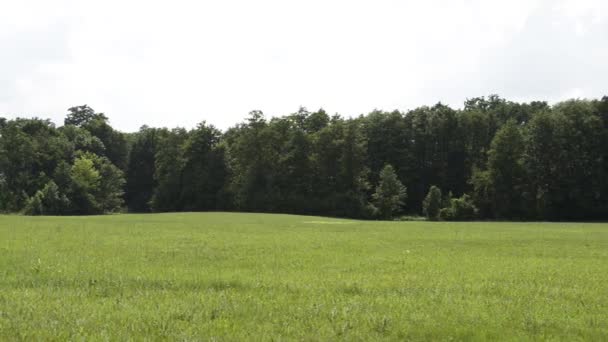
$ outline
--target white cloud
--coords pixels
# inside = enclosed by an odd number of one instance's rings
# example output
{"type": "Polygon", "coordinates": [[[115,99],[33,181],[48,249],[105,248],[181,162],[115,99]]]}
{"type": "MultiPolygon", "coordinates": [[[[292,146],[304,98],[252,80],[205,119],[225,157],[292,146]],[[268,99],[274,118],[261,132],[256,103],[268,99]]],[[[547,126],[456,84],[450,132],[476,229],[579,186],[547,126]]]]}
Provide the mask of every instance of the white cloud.
{"type": "Polygon", "coordinates": [[[60,124],[67,107],[85,103],[107,114],[114,125],[123,130],[134,131],[141,125],[191,127],[203,119],[224,129],[242,120],[250,109],[261,109],[270,116],[294,112],[301,105],[314,109],[322,106],[331,112],[354,115],[375,109],[406,109],[439,101],[458,106],[468,97],[496,93],[516,99],[560,100],[574,91],[581,96],[599,96],[608,71],[604,65],[608,27],[605,1],[493,1],[471,0],[445,1],[398,1],[394,0],[344,1],[311,0],[304,2],[269,0],[255,1],[66,1],[60,3],[39,1],[9,2],[0,14],[0,43],[6,52],[0,59],[0,113],[7,115],[35,115],[51,117],[60,124]]]}

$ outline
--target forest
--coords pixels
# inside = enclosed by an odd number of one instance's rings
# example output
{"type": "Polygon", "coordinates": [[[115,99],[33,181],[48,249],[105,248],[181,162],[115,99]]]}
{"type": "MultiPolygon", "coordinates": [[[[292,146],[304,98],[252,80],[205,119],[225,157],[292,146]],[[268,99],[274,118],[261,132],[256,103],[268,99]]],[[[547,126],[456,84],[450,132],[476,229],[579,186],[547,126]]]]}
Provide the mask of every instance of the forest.
{"type": "Polygon", "coordinates": [[[491,95],[466,100],[462,109],[455,109],[440,103],[407,111],[378,111],[350,118],[320,110],[311,112],[304,108],[285,116],[268,118],[260,111],[252,111],[244,121],[223,131],[204,121],[192,129],[143,127],[136,133],[124,133],[112,127],[107,116],[85,105],[69,108],[63,126],[57,127],[51,120],[35,118],[0,119],[0,212],[34,215],[90,215],[119,212],[235,211],[305,214],[368,219],[390,219],[408,215],[423,215],[432,220],[608,220],[608,99],[574,99],[551,105],[543,101],[519,103],[491,95]]]}

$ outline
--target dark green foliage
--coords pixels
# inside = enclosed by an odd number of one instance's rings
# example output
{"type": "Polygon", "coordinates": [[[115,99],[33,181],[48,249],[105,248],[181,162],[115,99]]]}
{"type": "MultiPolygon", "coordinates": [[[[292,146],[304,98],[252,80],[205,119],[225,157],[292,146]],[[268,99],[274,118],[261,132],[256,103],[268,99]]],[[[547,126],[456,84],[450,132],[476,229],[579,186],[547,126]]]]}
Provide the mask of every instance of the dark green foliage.
{"type": "Polygon", "coordinates": [[[560,160],[561,148],[559,143],[560,139],[560,123],[561,119],[549,112],[545,111],[538,114],[530,121],[526,128],[526,135],[524,159],[524,164],[527,174],[527,195],[526,203],[528,206],[528,213],[531,218],[541,219],[546,218],[557,218],[560,214],[554,211],[554,203],[558,200],[560,190],[557,181],[560,177],[560,160]]]}
{"type": "Polygon", "coordinates": [[[475,206],[470,196],[465,194],[459,198],[454,198],[450,200],[450,205],[447,207],[440,210],[439,215],[440,219],[448,221],[462,221],[473,220],[478,217],[478,210],[475,206]]]}
{"type": "Polygon", "coordinates": [[[60,215],[68,213],[70,202],[66,195],[61,193],[58,186],[52,180],[46,184],[42,190],[37,191],[35,195],[28,200],[24,209],[24,213],[28,215],[60,215]]]}
{"type": "Polygon", "coordinates": [[[495,218],[494,209],[494,187],[489,171],[475,168],[470,181],[469,181],[473,188],[472,196],[476,205],[478,208],[480,217],[487,218],[495,218]]]}
{"type": "Polygon", "coordinates": [[[0,173],[0,212],[6,212],[8,208],[8,204],[11,200],[12,195],[9,190],[7,182],[6,177],[3,173],[0,173]]]}
{"type": "Polygon", "coordinates": [[[233,210],[327,215],[367,218],[375,217],[390,218],[402,209],[404,214],[419,215],[423,213],[430,219],[437,219],[439,208],[444,208],[439,216],[445,219],[483,218],[489,219],[582,220],[608,219],[608,96],[598,100],[572,100],[550,106],[545,102],[516,103],[492,95],[467,100],[462,110],[456,110],[440,103],[403,112],[376,111],[351,119],[329,114],[321,109],[313,113],[304,108],[286,116],[267,119],[261,111],[252,111],[246,121],[223,132],[203,122],[193,130],[143,127],[139,132],[124,134],[112,128],[106,116],[85,105],[70,108],[63,127],[56,128],[50,121],[38,119],[0,119],[0,212],[14,212],[76,214],[95,214],[122,210],[124,203],[132,212],[233,210]],[[407,189],[407,196],[397,196],[398,181],[407,189]]]}
{"type": "Polygon", "coordinates": [[[327,114],[323,109],[319,109],[318,111],[311,114],[305,118],[304,123],[305,130],[309,133],[314,133],[319,131],[324,128],[329,124],[330,120],[329,116],[327,114]]]}
{"type": "Polygon", "coordinates": [[[375,111],[367,115],[363,120],[363,128],[364,132],[367,137],[367,149],[368,159],[367,163],[370,169],[370,182],[377,183],[380,172],[387,163],[394,166],[396,172],[400,179],[409,179],[413,172],[412,167],[412,155],[411,153],[412,145],[408,123],[402,114],[396,111],[390,113],[375,111]]]}
{"type": "Polygon", "coordinates": [[[73,150],[77,151],[81,151],[94,153],[100,155],[104,155],[106,150],[104,143],[97,137],[92,135],[90,131],[80,127],[71,125],[59,127],[58,131],[71,143],[73,150]]]}
{"type": "Polygon", "coordinates": [[[191,211],[196,211],[215,210],[220,209],[221,199],[223,195],[224,186],[227,179],[227,172],[225,160],[225,153],[224,149],[218,146],[221,136],[221,132],[212,126],[208,126],[203,122],[194,130],[189,133],[189,137],[184,143],[183,149],[184,153],[184,162],[182,174],[183,183],[180,200],[182,210],[191,211]]]}
{"type": "Polygon", "coordinates": [[[183,129],[175,129],[170,131],[166,130],[161,131],[159,135],[158,147],[155,157],[155,170],[154,179],[157,184],[150,202],[151,210],[158,211],[180,211],[180,204],[181,190],[183,185],[182,180],[182,171],[184,163],[183,150],[182,146],[187,138],[187,132],[183,129]]]}
{"type": "Polygon", "coordinates": [[[226,185],[228,178],[228,169],[224,146],[220,145],[221,132],[214,127],[207,125],[203,121],[196,129],[189,131],[183,129],[165,130],[152,130],[147,128],[140,132],[141,136],[136,138],[131,155],[129,174],[128,193],[131,208],[141,211],[198,211],[217,210],[228,207],[229,203],[226,185]]]}
{"type": "Polygon", "coordinates": [[[492,189],[491,207],[497,218],[522,217],[524,208],[524,199],[523,195],[524,187],[524,173],[523,160],[524,144],[520,129],[514,120],[511,119],[499,129],[491,143],[488,153],[488,173],[490,185],[492,189]]]}
{"type": "Polygon", "coordinates": [[[102,121],[104,122],[108,120],[106,116],[102,113],[95,113],[95,111],[87,105],[86,105],[72,107],[68,109],[68,113],[69,112],[64,121],[65,126],[71,125],[81,127],[89,124],[95,121],[102,121]]]}
{"type": "Polygon", "coordinates": [[[105,118],[102,114],[96,115],[88,107],[78,109],[74,108],[66,120],[77,125],[68,125],[57,129],[48,120],[32,119],[17,119],[5,122],[0,131],[0,211],[20,211],[36,215],[93,214],[116,211],[122,206],[124,181],[121,173],[104,155],[106,149],[103,142],[86,129],[81,127],[94,120],[100,120],[105,118]]]}
{"type": "MultiPolygon", "coordinates": [[[[361,217],[368,202],[366,192],[370,186],[367,179],[368,169],[365,164],[366,154],[366,144],[365,137],[356,121],[346,122],[341,141],[341,155],[339,159],[338,186],[336,190],[339,190],[338,203],[338,214],[353,217],[361,217]]],[[[394,175],[394,169],[390,168],[393,175],[394,175]]]]}
{"type": "Polygon", "coordinates": [[[276,190],[276,175],[274,171],[275,164],[278,160],[276,155],[278,146],[272,142],[276,132],[269,128],[262,111],[252,111],[246,123],[233,129],[227,133],[228,151],[230,160],[229,164],[233,177],[229,185],[231,191],[234,195],[235,205],[239,210],[266,211],[275,211],[279,201],[276,190]]]}
{"type": "Polygon", "coordinates": [[[285,170],[281,178],[282,182],[286,189],[284,201],[286,211],[290,208],[309,209],[310,207],[308,200],[312,194],[314,187],[312,181],[313,164],[311,160],[312,142],[302,129],[294,129],[291,137],[285,146],[285,152],[280,161],[280,167],[285,170]]]}
{"type": "Polygon", "coordinates": [[[72,150],[70,144],[56,129],[50,121],[37,119],[16,119],[7,122],[0,131],[0,173],[3,179],[5,193],[1,197],[5,198],[0,205],[0,211],[20,211],[28,198],[44,187],[58,162],[70,156],[72,150]]]}
{"type": "Polygon", "coordinates": [[[126,176],[127,180],[126,191],[126,201],[129,212],[150,212],[150,201],[158,183],[154,179],[156,155],[158,146],[158,130],[146,127],[142,127],[135,137],[130,153],[129,162],[126,176]]]}
{"type": "Polygon", "coordinates": [[[105,157],[92,155],[91,157],[94,163],[95,169],[99,172],[100,180],[95,197],[100,209],[99,213],[108,213],[120,211],[124,204],[124,188],[125,184],[124,173],[107,158],[105,157]]]}
{"type": "Polygon", "coordinates": [[[443,202],[441,190],[437,187],[433,185],[429,190],[429,191],[423,202],[423,214],[430,220],[434,221],[439,219],[439,212],[442,207],[442,200],[443,202]]]}
{"type": "Polygon", "coordinates": [[[126,137],[123,133],[116,131],[109,125],[107,117],[102,113],[97,113],[87,105],[68,108],[69,113],[64,122],[65,126],[76,126],[84,129],[101,142],[103,146],[103,150],[94,151],[90,151],[105,156],[122,170],[125,170],[128,162],[128,149],[126,137]]]}
{"type": "Polygon", "coordinates": [[[102,155],[108,158],[111,162],[122,170],[126,169],[128,162],[128,147],[126,138],[124,134],[114,130],[106,121],[96,120],[85,126],[85,127],[91,134],[99,139],[103,144],[105,148],[105,151],[102,155]]]}

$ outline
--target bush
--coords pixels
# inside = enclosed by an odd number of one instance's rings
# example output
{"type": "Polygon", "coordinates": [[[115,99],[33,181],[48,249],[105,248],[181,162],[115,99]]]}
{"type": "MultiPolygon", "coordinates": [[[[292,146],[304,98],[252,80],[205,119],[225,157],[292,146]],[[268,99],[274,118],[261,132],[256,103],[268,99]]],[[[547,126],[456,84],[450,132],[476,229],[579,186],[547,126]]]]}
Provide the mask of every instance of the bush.
{"type": "Polygon", "coordinates": [[[457,221],[472,220],[476,218],[478,213],[478,209],[474,205],[470,196],[465,193],[462,197],[453,199],[450,200],[450,206],[445,208],[441,209],[439,213],[439,217],[443,220],[450,221],[457,221]]]}
{"type": "Polygon", "coordinates": [[[57,215],[64,214],[69,206],[69,201],[65,195],[61,194],[57,185],[53,181],[49,181],[42,190],[37,191],[35,195],[29,198],[24,209],[24,213],[27,215],[57,215]]]}
{"type": "Polygon", "coordinates": [[[431,186],[428,193],[423,202],[423,212],[429,221],[430,220],[435,221],[439,219],[439,212],[441,208],[442,198],[442,194],[440,189],[436,186],[431,186]]]}
{"type": "Polygon", "coordinates": [[[42,196],[43,196],[41,191],[37,191],[35,195],[28,199],[24,208],[24,214],[29,215],[43,215],[44,213],[44,209],[42,203],[42,196]]]}

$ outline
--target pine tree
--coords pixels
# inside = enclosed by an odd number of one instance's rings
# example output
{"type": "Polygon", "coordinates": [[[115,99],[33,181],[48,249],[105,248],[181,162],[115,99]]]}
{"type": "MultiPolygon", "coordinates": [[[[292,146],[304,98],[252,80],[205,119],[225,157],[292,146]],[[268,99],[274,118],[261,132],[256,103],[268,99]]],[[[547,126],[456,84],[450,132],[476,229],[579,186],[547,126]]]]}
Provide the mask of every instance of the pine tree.
{"type": "Polygon", "coordinates": [[[399,180],[393,167],[389,164],[386,164],[380,173],[379,177],[380,181],[373,196],[373,201],[378,211],[379,217],[386,219],[391,219],[395,213],[399,212],[404,201],[407,197],[407,189],[399,180]]]}

